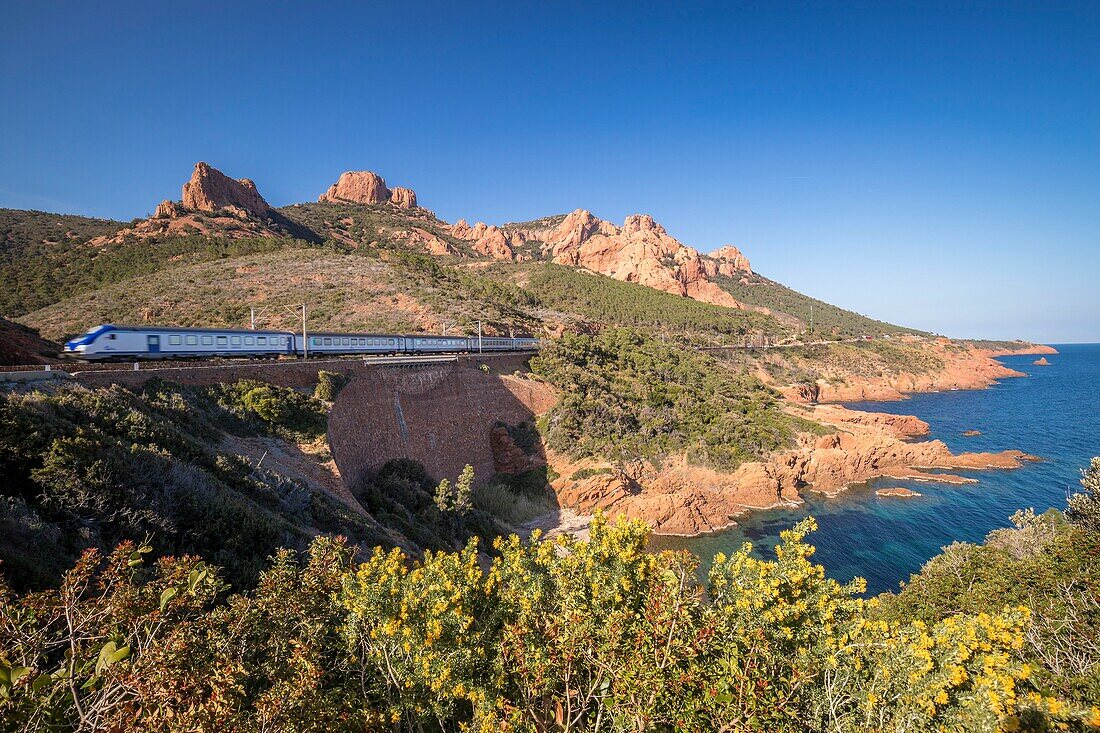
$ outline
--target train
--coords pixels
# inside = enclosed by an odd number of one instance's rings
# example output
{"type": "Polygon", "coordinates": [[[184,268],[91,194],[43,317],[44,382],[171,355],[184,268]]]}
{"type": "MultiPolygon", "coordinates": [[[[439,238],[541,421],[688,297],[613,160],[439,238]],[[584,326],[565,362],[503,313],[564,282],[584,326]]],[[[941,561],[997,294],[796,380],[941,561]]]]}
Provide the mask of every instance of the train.
{"type": "Polygon", "coordinates": [[[469,336],[448,336],[444,335],[316,332],[305,335],[286,331],[272,330],[122,326],[103,324],[90,329],[85,334],[64,343],[63,357],[92,361],[212,358],[275,358],[283,356],[307,357],[361,355],[399,355],[530,351],[539,349],[540,339],[531,337],[469,336]]]}

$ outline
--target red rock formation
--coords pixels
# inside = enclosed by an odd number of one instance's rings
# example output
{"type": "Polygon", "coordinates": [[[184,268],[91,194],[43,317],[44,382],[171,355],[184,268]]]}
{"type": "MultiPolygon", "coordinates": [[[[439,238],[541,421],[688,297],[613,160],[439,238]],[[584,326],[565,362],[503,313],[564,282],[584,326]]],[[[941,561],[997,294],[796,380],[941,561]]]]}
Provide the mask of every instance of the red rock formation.
{"type": "Polygon", "coordinates": [[[470,242],[473,249],[480,254],[501,260],[515,260],[512,242],[517,241],[522,242],[522,238],[516,240],[517,233],[509,235],[498,227],[479,222],[471,228],[463,218],[451,227],[450,233],[458,239],[470,242]]]}
{"type": "Polygon", "coordinates": [[[765,461],[746,463],[730,474],[690,465],[683,459],[666,460],[659,469],[647,464],[599,473],[576,481],[570,479],[579,468],[594,467],[591,461],[572,464],[553,453],[548,459],[561,476],[554,484],[561,505],[586,514],[599,509],[646,520],[661,534],[690,535],[714,531],[733,524],[737,516],[749,510],[801,502],[800,492],[807,489],[833,496],[851,484],[882,476],[948,483],[971,482],[975,479],[929,472],[925,469],[962,468],[968,469],[1015,468],[1034,458],[1018,451],[953,454],[942,441],[908,442],[904,439],[921,431],[922,421],[821,406],[806,416],[838,427],[838,432],[826,436],[801,435],[799,448],[779,453],[765,461]]]}
{"type": "Polygon", "coordinates": [[[370,171],[352,171],[342,173],[336,182],[323,194],[318,198],[318,202],[346,202],[364,204],[379,204],[389,202],[391,194],[382,176],[370,171]]]}
{"type": "Polygon", "coordinates": [[[718,272],[727,277],[735,277],[738,272],[751,274],[752,272],[750,263],[747,257],[743,255],[737,247],[730,245],[726,245],[710,255],[718,262],[718,272]]]}
{"type": "Polygon", "coordinates": [[[173,219],[182,216],[184,212],[178,203],[170,200],[163,200],[156,208],[153,218],[164,219],[173,219]]]}
{"type": "Polygon", "coordinates": [[[396,206],[409,209],[417,207],[417,201],[415,192],[410,189],[402,187],[394,187],[390,192],[390,202],[396,206]]]}
{"type": "Polygon", "coordinates": [[[254,183],[249,179],[234,180],[204,162],[199,162],[195,167],[192,177],[183,187],[183,207],[208,212],[216,212],[224,209],[238,215],[269,218],[273,213],[271,208],[259,193],[254,183]]]}
{"type": "Polygon", "coordinates": [[[390,203],[401,208],[411,209],[418,207],[416,195],[412,189],[401,187],[388,188],[383,177],[371,171],[349,171],[341,174],[337,181],[323,194],[318,198],[318,202],[369,204],[377,204],[390,203]]]}
{"type": "Polygon", "coordinates": [[[598,218],[586,210],[578,208],[553,225],[529,227],[506,227],[504,234],[513,249],[524,242],[535,241],[543,243],[543,254],[557,263],[586,269],[623,281],[636,283],[674,294],[732,308],[746,307],[712,281],[721,272],[729,275],[739,269],[747,272],[748,262],[735,248],[729,247],[722,250],[726,259],[719,260],[705,256],[671,236],[664,227],[646,213],[627,216],[621,228],[598,218]]]}
{"type": "Polygon", "coordinates": [[[1043,356],[1033,362],[1033,365],[1044,366],[1049,366],[1050,362],[1043,356]]]}

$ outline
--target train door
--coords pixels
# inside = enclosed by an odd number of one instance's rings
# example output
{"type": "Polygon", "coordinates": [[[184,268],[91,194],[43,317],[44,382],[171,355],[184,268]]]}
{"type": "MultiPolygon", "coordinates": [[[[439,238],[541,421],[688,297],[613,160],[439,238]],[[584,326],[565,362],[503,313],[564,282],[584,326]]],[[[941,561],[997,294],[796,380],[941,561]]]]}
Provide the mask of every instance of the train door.
{"type": "Polygon", "coordinates": [[[160,353],[160,339],[159,335],[147,335],[147,351],[150,353],[160,353]]]}

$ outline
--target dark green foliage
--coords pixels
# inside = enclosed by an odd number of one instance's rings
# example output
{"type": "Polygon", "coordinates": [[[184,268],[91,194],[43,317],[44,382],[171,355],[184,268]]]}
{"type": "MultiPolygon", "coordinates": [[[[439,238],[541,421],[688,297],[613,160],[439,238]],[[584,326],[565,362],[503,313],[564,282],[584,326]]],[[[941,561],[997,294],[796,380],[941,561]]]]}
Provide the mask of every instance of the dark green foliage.
{"type": "Polygon", "coordinates": [[[444,511],[436,504],[436,493],[440,482],[428,474],[421,463],[408,459],[394,459],[385,463],[376,474],[352,489],[356,499],[380,524],[393,529],[413,543],[413,549],[451,549],[462,546],[472,535],[490,539],[500,534],[500,528],[486,511],[473,511],[462,515],[444,511]]]}
{"type": "Polygon", "coordinates": [[[805,295],[757,274],[750,274],[738,279],[718,278],[717,283],[739,301],[749,305],[761,306],[794,316],[809,325],[811,318],[811,304],[814,332],[820,336],[832,336],[836,337],[908,333],[919,334],[925,333],[876,320],[835,306],[805,295]]]}
{"type": "Polygon", "coordinates": [[[339,393],[347,383],[348,379],[345,374],[323,370],[318,370],[318,382],[314,391],[314,398],[320,400],[328,402],[333,402],[339,393]]]}
{"type": "Polygon", "coordinates": [[[535,424],[530,421],[525,421],[512,425],[497,421],[493,427],[503,427],[508,433],[513,442],[527,455],[535,455],[541,452],[541,436],[535,424]]]}
{"type": "Polygon", "coordinates": [[[242,380],[231,384],[220,384],[210,388],[210,392],[218,401],[221,406],[240,418],[254,422],[283,437],[315,439],[324,435],[327,424],[327,411],[319,402],[293,389],[269,384],[253,380],[242,380]]]}
{"type": "Polygon", "coordinates": [[[601,467],[597,468],[591,467],[587,468],[583,468],[577,471],[571,476],[571,480],[576,481],[580,481],[599,475],[608,475],[614,472],[610,467],[601,467]]]}
{"type": "Polygon", "coordinates": [[[757,313],[718,306],[675,295],[637,284],[621,282],[608,277],[580,271],[560,265],[545,263],[531,268],[527,287],[545,307],[569,313],[576,313],[591,321],[603,324],[634,327],[657,333],[674,333],[696,341],[716,340],[720,337],[734,337],[755,332],[781,333],[783,329],[773,318],[757,313]]]}
{"type": "Polygon", "coordinates": [[[1019,512],[1012,518],[1016,527],[992,531],[983,544],[953,543],[910,578],[898,595],[880,595],[880,616],[889,619],[918,619],[929,623],[962,613],[996,612],[1006,607],[1026,606],[1032,614],[1021,656],[1038,671],[1032,676],[1041,691],[1087,706],[1100,700],[1100,530],[1068,521],[1055,509],[1038,516],[1029,510],[1019,512]]]}
{"type": "Polygon", "coordinates": [[[249,383],[220,388],[185,388],[152,381],[140,391],[64,387],[50,393],[0,395],[0,461],[4,479],[0,484],[0,558],[16,586],[36,586],[55,578],[86,547],[108,548],[124,540],[150,537],[157,553],[200,553],[226,568],[227,576],[234,583],[251,582],[266,557],[280,546],[304,547],[313,531],[339,532],[359,541],[384,541],[376,527],[329,496],[250,463],[222,447],[225,435],[256,436],[265,432],[312,435],[324,426],[324,414],[310,399],[292,391],[249,383]]]}
{"type": "Polygon", "coordinates": [[[715,359],[691,349],[667,345],[634,331],[619,329],[592,336],[566,334],[531,360],[532,370],[560,388],[563,396],[546,420],[545,437],[550,448],[575,456],[599,456],[622,462],[638,458],[658,459],[672,452],[685,451],[693,461],[728,471],[744,461],[766,457],[771,451],[791,445],[796,431],[821,429],[814,424],[790,416],[782,410],[778,395],[753,377],[728,370],[715,359]]]}

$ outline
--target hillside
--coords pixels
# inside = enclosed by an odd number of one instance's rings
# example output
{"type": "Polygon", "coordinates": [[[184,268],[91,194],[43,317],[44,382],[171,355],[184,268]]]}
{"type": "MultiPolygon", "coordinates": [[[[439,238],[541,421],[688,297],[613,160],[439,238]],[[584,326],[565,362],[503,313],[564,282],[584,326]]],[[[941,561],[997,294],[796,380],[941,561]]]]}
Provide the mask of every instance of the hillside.
{"type": "MultiPolygon", "coordinates": [[[[163,201],[152,217],[129,224],[33,212],[6,211],[1,218],[6,238],[0,264],[0,316],[17,317],[111,285],[206,262],[232,260],[240,256],[320,247],[330,253],[353,254],[384,262],[430,257],[437,265],[417,265],[421,280],[406,278],[401,284],[409,298],[424,280],[445,280],[455,299],[481,304],[493,278],[516,284],[524,293],[512,292],[503,299],[544,300],[547,311],[561,310],[561,317],[547,324],[552,332],[564,323],[613,317],[615,325],[647,325],[636,304],[648,300],[643,310],[680,313],[670,318],[690,337],[695,322],[724,322],[717,328],[708,328],[713,338],[751,332],[785,339],[805,329],[810,301],[814,301],[816,332],[838,336],[907,331],[804,297],[752,272],[747,258],[732,246],[707,257],[678,241],[648,215],[632,215],[619,227],[584,210],[523,223],[494,225],[444,222],[418,204],[413,190],[397,187],[391,190],[380,176],[369,172],[346,173],[317,201],[272,209],[249,179],[234,180],[201,162],[184,188],[181,202],[163,201]],[[562,290],[562,270],[538,271],[547,265],[563,265],[721,309],[672,305],[672,299],[639,295],[639,290],[589,281],[597,294],[571,305],[562,290]],[[492,264],[516,266],[488,271],[482,279],[471,273],[492,264]]],[[[293,300],[320,300],[318,328],[338,327],[343,321],[326,317],[327,273],[323,267],[297,282],[293,300]]],[[[109,292],[97,311],[114,320],[145,322],[150,318],[137,307],[117,308],[118,292],[109,292]]],[[[255,284],[235,276],[232,287],[254,302],[271,297],[267,286],[275,272],[268,269],[255,284]]],[[[532,331],[531,315],[491,313],[480,315],[500,330],[521,327],[532,331]]],[[[210,268],[200,271],[216,293],[226,275],[210,268]]],[[[459,328],[468,328],[476,317],[461,310],[454,315],[459,328]]],[[[131,289],[139,295],[147,284],[136,280],[131,289]]],[[[159,293],[164,280],[149,280],[159,293]]],[[[27,322],[44,323],[36,314],[27,322]]],[[[71,330],[83,330],[86,320],[71,330]]],[[[290,271],[279,280],[295,277],[290,271]]],[[[395,322],[382,317],[376,323],[395,322]]]]}

